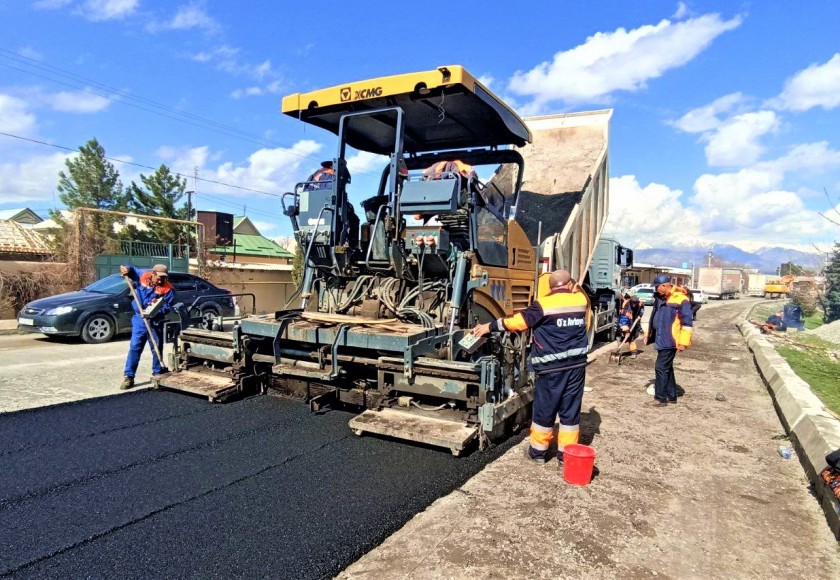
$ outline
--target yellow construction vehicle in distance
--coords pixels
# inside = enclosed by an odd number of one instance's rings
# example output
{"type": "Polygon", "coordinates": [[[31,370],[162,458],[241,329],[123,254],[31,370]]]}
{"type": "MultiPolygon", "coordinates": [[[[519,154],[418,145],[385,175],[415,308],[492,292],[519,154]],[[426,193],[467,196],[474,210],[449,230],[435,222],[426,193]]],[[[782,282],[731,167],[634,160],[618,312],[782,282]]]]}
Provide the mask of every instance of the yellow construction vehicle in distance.
{"type": "Polygon", "coordinates": [[[779,278],[770,280],[764,285],[764,293],[765,297],[773,299],[778,298],[784,298],[790,293],[795,277],[791,275],[786,275],[779,278]]]}

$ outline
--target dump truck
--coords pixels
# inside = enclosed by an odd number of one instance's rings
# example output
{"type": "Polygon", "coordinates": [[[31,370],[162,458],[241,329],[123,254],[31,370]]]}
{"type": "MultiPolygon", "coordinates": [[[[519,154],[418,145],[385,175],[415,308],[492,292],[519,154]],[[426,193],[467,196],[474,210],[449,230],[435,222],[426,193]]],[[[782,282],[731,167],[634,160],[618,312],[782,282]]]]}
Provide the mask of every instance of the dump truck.
{"type": "Polygon", "coordinates": [[[767,275],[761,274],[750,274],[748,278],[747,290],[747,294],[751,296],[765,296],[765,286],[768,278],[767,275]]]}
{"type": "Polygon", "coordinates": [[[600,238],[591,262],[588,272],[589,293],[594,296],[592,303],[594,324],[590,333],[591,339],[590,344],[594,343],[595,335],[601,333],[605,341],[611,342],[615,339],[617,330],[620,307],[622,299],[621,291],[623,272],[633,266],[633,251],[620,244],[615,238],[606,236],[600,238]]]}
{"type": "Polygon", "coordinates": [[[160,382],[160,387],[200,394],[215,402],[246,391],[300,398],[314,411],[331,406],[361,410],[348,424],[355,434],[373,433],[446,448],[456,455],[477,442],[479,449],[528,422],[534,380],[527,368],[530,336],[507,332],[479,339],[469,336],[470,328],[525,308],[540,290],[539,254],[550,267],[566,267],[583,282],[607,216],[609,111],[523,119],[461,66],[442,66],[434,70],[372,79],[284,97],[281,113],[338,136],[334,180],[298,183],[281,201],[304,254],[305,269],[299,291],[286,308],[271,315],[245,317],[231,332],[189,329],[180,333],[172,362],[173,370],[160,382]],[[358,209],[350,202],[347,158],[353,151],[382,155],[383,165],[377,187],[368,192],[358,209]]]}
{"type": "Polygon", "coordinates": [[[786,275],[779,278],[771,279],[766,282],[764,289],[764,295],[770,299],[783,298],[787,297],[795,280],[795,277],[791,275],[786,275]]]}
{"type": "Polygon", "coordinates": [[[741,275],[739,270],[717,268],[701,267],[698,272],[699,278],[697,287],[705,293],[708,297],[722,300],[736,298],[740,290],[740,285],[741,275]]]}

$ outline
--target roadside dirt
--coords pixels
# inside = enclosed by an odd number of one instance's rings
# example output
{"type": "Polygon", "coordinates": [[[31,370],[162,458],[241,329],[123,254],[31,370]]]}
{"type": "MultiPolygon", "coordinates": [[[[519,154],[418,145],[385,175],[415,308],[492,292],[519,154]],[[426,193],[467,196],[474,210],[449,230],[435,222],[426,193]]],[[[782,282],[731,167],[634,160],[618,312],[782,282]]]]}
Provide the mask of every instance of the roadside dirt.
{"type": "Polygon", "coordinates": [[[685,391],[678,404],[662,409],[649,407],[645,390],[653,376],[654,351],[650,349],[636,360],[623,362],[620,367],[603,355],[589,366],[582,424],[582,441],[597,448],[597,476],[587,488],[565,484],[554,460],[544,467],[527,464],[522,456],[525,442],[507,453],[455,492],[439,500],[347,570],[339,578],[817,578],[840,577],[840,554],[798,461],[781,459],[777,450],[784,432],[749,352],[734,325],[750,305],[740,302],[710,304],[700,311],[694,347],[676,357],[677,383],[685,391]]]}

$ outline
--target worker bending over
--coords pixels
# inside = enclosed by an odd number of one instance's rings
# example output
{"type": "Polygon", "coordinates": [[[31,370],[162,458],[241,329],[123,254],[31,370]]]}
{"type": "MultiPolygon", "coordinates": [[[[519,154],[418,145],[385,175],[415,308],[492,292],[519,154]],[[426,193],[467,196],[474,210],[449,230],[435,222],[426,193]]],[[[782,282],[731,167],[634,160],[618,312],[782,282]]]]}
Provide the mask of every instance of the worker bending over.
{"type": "Polygon", "coordinates": [[[637,358],[637,347],[636,340],[641,331],[641,320],[644,314],[644,306],[639,297],[633,294],[625,297],[621,306],[619,318],[619,326],[623,336],[623,340],[629,343],[629,347],[630,353],[633,358],[637,358]]]}
{"type": "Polygon", "coordinates": [[[577,443],[579,439],[579,429],[588,347],[587,331],[590,323],[591,313],[588,298],[572,279],[569,271],[559,270],[552,273],[549,280],[550,294],[533,301],[525,310],[508,317],[477,326],[470,332],[479,337],[492,332],[533,330],[533,339],[529,368],[535,372],[536,378],[529,446],[526,457],[536,463],[544,465],[558,414],[560,423],[558,434],[558,460],[562,463],[562,452],[566,445],[577,443]]]}
{"type": "MultiPolygon", "coordinates": [[[[150,318],[139,309],[136,301],[131,302],[135,313],[132,319],[132,329],[130,346],[124,370],[124,378],[120,388],[124,390],[134,387],[136,372],[143,349],[150,338],[143,318],[147,318],[156,344],[161,345],[162,332],[164,317],[172,308],[175,293],[173,287],[168,280],[168,270],[165,264],[156,264],[151,270],[139,274],[133,266],[120,265],[120,274],[128,277],[136,289],[136,294],[141,306],[144,310],[160,299],[164,301],[160,309],[150,318]]],[[[162,373],[167,372],[162,366],[154,347],[150,345],[152,357],[153,382],[158,382],[162,373]]]]}
{"type": "Polygon", "coordinates": [[[784,321],[784,312],[781,310],[769,317],[764,325],[762,325],[761,330],[766,333],[766,332],[771,331],[786,332],[788,327],[784,321]]]}

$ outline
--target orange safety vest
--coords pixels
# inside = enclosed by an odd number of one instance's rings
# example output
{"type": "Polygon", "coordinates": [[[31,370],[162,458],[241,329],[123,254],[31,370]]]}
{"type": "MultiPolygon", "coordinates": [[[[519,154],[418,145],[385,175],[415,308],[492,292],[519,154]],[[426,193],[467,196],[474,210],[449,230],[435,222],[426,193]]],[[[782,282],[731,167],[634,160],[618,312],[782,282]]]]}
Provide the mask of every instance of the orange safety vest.
{"type": "Polygon", "coordinates": [[[308,181],[329,181],[334,180],[335,176],[335,172],[333,168],[322,168],[312,174],[312,175],[308,181]]]}
{"type": "Polygon", "coordinates": [[[453,160],[451,161],[441,161],[436,163],[424,170],[423,174],[425,179],[439,180],[444,178],[445,174],[450,173],[457,173],[464,177],[469,179],[475,177],[475,173],[473,167],[459,160],[453,160]]]}

